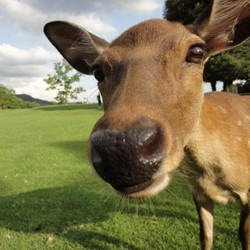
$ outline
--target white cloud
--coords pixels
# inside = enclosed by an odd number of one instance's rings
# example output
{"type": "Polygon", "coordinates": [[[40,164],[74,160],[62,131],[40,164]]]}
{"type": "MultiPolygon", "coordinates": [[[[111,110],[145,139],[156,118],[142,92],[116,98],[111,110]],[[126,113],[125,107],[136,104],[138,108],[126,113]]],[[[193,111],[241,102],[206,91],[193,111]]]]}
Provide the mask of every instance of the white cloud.
{"type": "Polygon", "coordinates": [[[54,12],[57,10],[66,12],[83,13],[87,11],[92,12],[101,12],[105,13],[113,11],[122,9],[130,11],[139,12],[143,12],[148,13],[153,11],[162,6],[162,0],[125,0],[127,1],[121,0],[93,0],[89,1],[85,0],[76,0],[72,1],[64,0],[45,0],[41,1],[37,0],[23,0],[23,2],[34,8],[39,9],[46,13],[50,12],[54,12]]]}
{"type": "Polygon", "coordinates": [[[48,74],[53,73],[53,62],[61,60],[61,56],[55,51],[48,51],[41,47],[32,48],[28,50],[22,50],[7,44],[0,44],[0,83],[7,87],[15,90],[17,94],[26,93],[38,98],[44,98],[48,100],[52,100],[56,93],[45,91],[46,83],[42,80],[48,74]]]}
{"type": "Polygon", "coordinates": [[[39,23],[40,24],[46,21],[46,15],[41,12],[40,11],[33,8],[27,4],[23,2],[21,2],[17,0],[0,0],[0,7],[2,12],[8,17],[9,17],[16,26],[24,30],[32,32],[40,27],[39,23]]]}
{"type": "Polygon", "coordinates": [[[154,11],[162,6],[162,2],[160,5],[160,1],[154,0],[140,0],[134,1],[136,0],[118,1],[114,1],[112,0],[112,2],[116,3],[118,8],[119,7],[124,8],[125,10],[137,12],[142,13],[149,13],[154,11]]]}
{"type": "Polygon", "coordinates": [[[88,29],[89,27],[92,32],[96,32],[100,35],[106,36],[107,34],[111,35],[115,34],[116,30],[111,24],[109,24],[111,13],[123,10],[125,11],[141,13],[149,13],[154,11],[163,5],[160,4],[160,0],[125,0],[127,1],[119,0],[116,1],[112,0],[94,0],[90,1],[76,0],[74,2],[66,0],[45,0],[41,1],[37,0],[25,0],[21,1],[17,0],[0,0],[0,15],[1,17],[1,12],[13,22],[15,26],[26,32],[32,32],[37,34],[41,34],[42,29],[45,23],[52,20],[67,20],[82,25],[88,29]]]}
{"type": "Polygon", "coordinates": [[[0,63],[3,64],[12,64],[14,60],[14,62],[20,64],[28,64],[26,63],[35,64],[39,64],[47,62],[52,59],[54,58],[58,59],[59,58],[57,53],[49,51],[41,47],[32,48],[28,50],[25,50],[14,47],[8,44],[0,44],[0,63]]]}
{"type": "MultiPolygon", "coordinates": [[[[5,16],[11,20],[16,27],[23,31],[31,33],[35,33],[41,35],[43,27],[47,22],[54,20],[64,20],[76,23],[80,25],[82,24],[87,28],[91,28],[92,32],[96,32],[103,35],[108,34],[114,34],[116,31],[114,27],[105,22],[105,17],[103,20],[94,12],[95,8],[86,8],[80,11],[79,5],[74,6],[70,1],[56,1],[30,1],[6,0],[0,0],[0,12],[4,13],[5,16]],[[68,3],[70,2],[70,6],[68,3]]],[[[84,2],[92,2],[90,1],[81,1],[84,2]]]]}
{"type": "Polygon", "coordinates": [[[6,79],[7,83],[8,84],[4,84],[5,86],[9,88],[13,88],[15,90],[16,94],[27,94],[32,96],[32,97],[41,99],[46,100],[53,101],[55,96],[56,96],[56,92],[54,91],[47,91],[46,88],[48,87],[44,81],[40,78],[36,77],[31,77],[27,78],[23,77],[24,78],[19,77],[21,78],[10,78],[6,79]]]}
{"type": "Polygon", "coordinates": [[[108,36],[113,35],[116,33],[116,29],[112,26],[102,21],[101,20],[97,15],[97,14],[93,12],[84,14],[74,15],[66,15],[65,17],[65,13],[61,12],[58,12],[53,15],[54,16],[49,18],[52,20],[62,20],[74,23],[80,26],[82,26],[89,31],[93,33],[98,34],[101,36],[107,37],[108,36]]]}
{"type": "Polygon", "coordinates": [[[48,71],[49,66],[53,61],[60,60],[61,56],[55,51],[48,51],[41,47],[32,48],[28,50],[19,49],[8,44],[0,44],[0,77],[14,77],[27,76],[31,77],[46,76],[48,71]]]}

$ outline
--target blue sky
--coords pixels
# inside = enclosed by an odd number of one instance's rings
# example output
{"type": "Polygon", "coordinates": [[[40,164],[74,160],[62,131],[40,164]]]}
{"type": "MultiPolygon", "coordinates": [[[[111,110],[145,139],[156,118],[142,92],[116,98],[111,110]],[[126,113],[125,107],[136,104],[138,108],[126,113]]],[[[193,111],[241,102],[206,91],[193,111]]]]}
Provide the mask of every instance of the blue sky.
{"type": "MultiPolygon", "coordinates": [[[[64,20],[72,22],[82,26],[93,33],[109,41],[111,41],[128,28],[144,20],[152,18],[162,18],[164,4],[164,0],[86,0],[42,0],[0,0],[0,83],[9,88],[13,88],[17,94],[25,93],[41,99],[52,100],[55,96],[55,92],[45,90],[47,86],[43,79],[48,74],[53,74],[53,64],[61,60],[61,56],[49,42],[44,35],[42,30],[45,23],[55,20],[64,20]]],[[[96,85],[95,80],[91,77],[84,76],[81,81],[81,85],[89,91],[79,96],[79,100],[83,100],[96,85]]]]}

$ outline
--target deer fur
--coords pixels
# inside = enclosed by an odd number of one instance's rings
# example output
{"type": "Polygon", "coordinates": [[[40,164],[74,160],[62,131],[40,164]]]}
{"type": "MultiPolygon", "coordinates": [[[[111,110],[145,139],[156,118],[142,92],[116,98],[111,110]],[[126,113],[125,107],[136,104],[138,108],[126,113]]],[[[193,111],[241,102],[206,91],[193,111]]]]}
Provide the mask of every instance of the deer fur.
{"type": "MultiPolygon", "coordinates": [[[[129,29],[110,43],[73,24],[58,21],[47,24],[44,29],[46,35],[51,42],[75,69],[85,74],[94,74],[99,82],[98,86],[103,98],[105,113],[94,127],[89,145],[89,155],[93,162],[94,151],[93,147],[94,139],[108,133],[118,138],[116,133],[126,133],[131,130],[135,133],[141,128],[153,124],[160,131],[149,146],[145,147],[147,153],[153,151],[153,146],[158,147],[164,151],[160,162],[153,171],[146,170],[140,174],[149,178],[151,182],[128,186],[128,192],[117,190],[122,195],[133,198],[149,197],[160,192],[168,185],[174,171],[178,168],[190,184],[200,221],[200,240],[202,249],[211,249],[213,238],[213,201],[224,203],[237,200],[241,203],[241,212],[239,228],[239,236],[243,249],[250,250],[250,98],[226,93],[215,93],[203,94],[203,75],[204,64],[210,55],[235,47],[250,37],[250,0],[215,0],[193,24],[186,27],[178,23],[156,19],[143,22],[129,29]]],[[[116,176],[133,180],[139,176],[131,171],[126,177],[119,176],[119,166],[115,171],[116,176]]],[[[128,156],[133,155],[128,149],[128,156]]]]}

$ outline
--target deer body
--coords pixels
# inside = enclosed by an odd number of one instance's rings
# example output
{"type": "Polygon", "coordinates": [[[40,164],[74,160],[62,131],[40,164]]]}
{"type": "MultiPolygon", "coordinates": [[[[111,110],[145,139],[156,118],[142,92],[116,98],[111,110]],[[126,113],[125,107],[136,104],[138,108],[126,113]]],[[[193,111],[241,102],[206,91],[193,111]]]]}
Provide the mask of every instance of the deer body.
{"type": "Polygon", "coordinates": [[[212,248],[213,228],[213,201],[225,203],[232,200],[239,200],[241,204],[241,215],[239,229],[239,234],[243,249],[250,250],[250,98],[222,93],[203,94],[203,73],[204,63],[210,55],[238,45],[249,37],[250,13],[250,0],[216,0],[192,26],[186,27],[178,23],[172,23],[162,20],[149,20],[130,28],[110,44],[102,39],[75,25],[58,21],[47,24],[44,30],[47,37],[72,66],[82,73],[94,75],[98,82],[98,86],[103,98],[105,113],[95,126],[89,141],[89,156],[98,175],[122,195],[131,198],[142,198],[154,195],[161,191],[168,185],[174,171],[178,168],[189,181],[200,220],[200,240],[202,249],[212,248]]]}
{"type": "Polygon", "coordinates": [[[186,146],[185,151],[186,153],[181,167],[181,171],[189,180],[190,184],[199,195],[205,193],[212,199],[219,202],[224,203],[240,198],[244,203],[248,203],[248,196],[250,181],[250,162],[249,153],[250,124],[250,98],[226,93],[213,93],[206,94],[202,108],[200,122],[197,129],[193,134],[186,146]]]}
{"type": "Polygon", "coordinates": [[[187,179],[192,190],[194,199],[200,219],[201,229],[200,237],[202,249],[210,249],[212,245],[213,223],[213,200],[225,204],[230,201],[241,200],[241,219],[239,231],[239,236],[242,242],[242,249],[249,249],[250,233],[250,172],[249,143],[250,133],[249,129],[250,123],[250,97],[242,97],[227,93],[211,93],[205,95],[200,121],[197,129],[193,134],[185,148],[185,155],[181,165],[180,170],[187,179]],[[241,224],[244,223],[245,227],[241,224]]]}

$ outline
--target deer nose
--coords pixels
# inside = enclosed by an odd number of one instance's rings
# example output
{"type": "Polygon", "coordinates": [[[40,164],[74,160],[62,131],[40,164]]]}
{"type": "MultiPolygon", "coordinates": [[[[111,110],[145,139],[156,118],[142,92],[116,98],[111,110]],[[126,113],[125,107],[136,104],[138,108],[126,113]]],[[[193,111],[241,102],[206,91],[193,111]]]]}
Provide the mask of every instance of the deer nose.
{"type": "Polygon", "coordinates": [[[152,178],[159,168],[161,164],[164,155],[163,148],[163,143],[164,139],[163,135],[163,131],[157,122],[147,121],[147,126],[132,126],[125,130],[119,132],[115,132],[107,129],[94,132],[91,137],[91,158],[93,166],[100,177],[107,182],[111,184],[112,187],[121,192],[127,194],[137,192],[146,188],[153,182],[152,178]]]}

